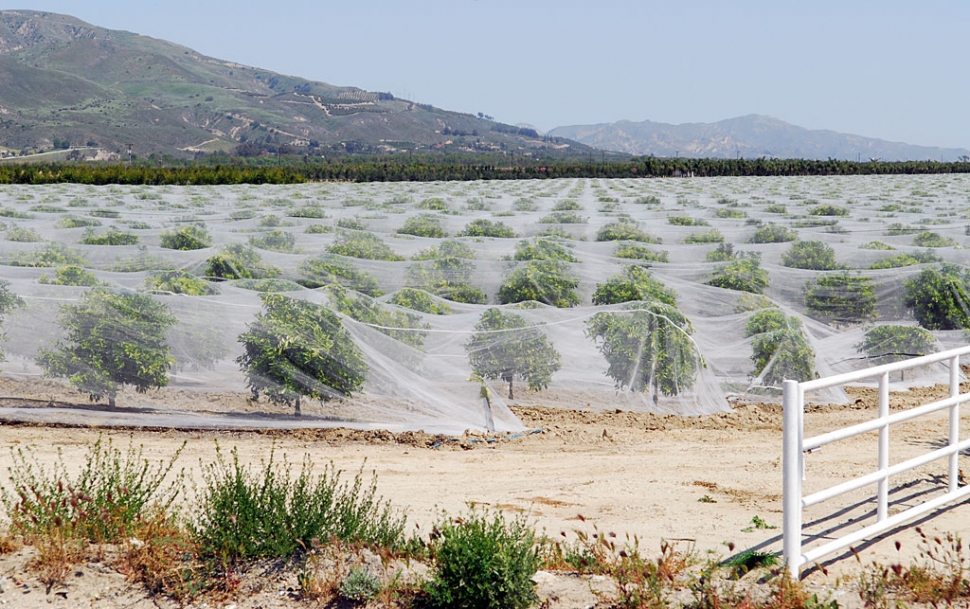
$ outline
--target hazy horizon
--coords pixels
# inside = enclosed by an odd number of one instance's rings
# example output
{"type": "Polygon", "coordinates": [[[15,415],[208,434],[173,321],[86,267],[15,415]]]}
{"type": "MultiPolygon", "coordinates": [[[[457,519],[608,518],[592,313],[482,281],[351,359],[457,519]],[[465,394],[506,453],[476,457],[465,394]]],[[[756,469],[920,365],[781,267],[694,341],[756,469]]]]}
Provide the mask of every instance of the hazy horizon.
{"type": "Polygon", "coordinates": [[[923,146],[970,148],[970,115],[965,111],[970,85],[960,75],[970,72],[970,58],[963,47],[963,31],[970,20],[970,4],[949,0],[932,4],[932,10],[900,2],[837,3],[830,0],[801,4],[754,1],[642,2],[611,0],[594,5],[570,0],[533,0],[525,4],[504,0],[418,0],[407,4],[381,0],[364,4],[281,0],[269,5],[247,0],[223,6],[177,0],[133,4],[100,0],[78,3],[65,0],[31,0],[15,8],[65,13],[101,27],[131,31],[181,44],[211,56],[313,80],[379,91],[457,111],[488,114],[505,123],[529,123],[545,131],[560,126],[646,120],[674,124],[710,122],[751,114],[767,115],[810,129],[823,129],[923,146]]]}

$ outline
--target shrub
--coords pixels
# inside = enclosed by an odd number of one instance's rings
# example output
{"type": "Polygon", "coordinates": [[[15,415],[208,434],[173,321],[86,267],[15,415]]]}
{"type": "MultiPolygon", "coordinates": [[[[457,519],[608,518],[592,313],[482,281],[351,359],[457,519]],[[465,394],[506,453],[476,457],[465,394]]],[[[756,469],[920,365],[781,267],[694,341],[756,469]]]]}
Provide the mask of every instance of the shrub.
{"type": "Polygon", "coordinates": [[[104,245],[113,246],[134,245],[138,243],[138,236],[134,234],[115,230],[110,230],[106,233],[96,234],[93,230],[89,229],[82,238],[81,243],[87,245],[104,245]]]}
{"type": "Polygon", "coordinates": [[[815,270],[838,270],[844,267],[836,262],[834,250],[829,246],[819,241],[796,241],[782,256],[782,265],[792,268],[815,270]]]}
{"type": "Polygon", "coordinates": [[[705,261],[710,262],[722,262],[734,260],[737,258],[738,254],[734,249],[733,243],[720,243],[715,249],[708,252],[705,256],[705,261]]]}
{"type": "Polygon", "coordinates": [[[717,268],[706,283],[711,286],[759,294],[769,285],[769,275],[764,269],[760,268],[760,260],[756,257],[745,257],[730,262],[717,268]]]}
{"type": "Polygon", "coordinates": [[[727,219],[740,219],[746,217],[746,213],[740,210],[736,209],[719,209],[715,211],[716,218],[727,219]]]}
{"type": "Polygon", "coordinates": [[[454,519],[446,517],[436,525],[436,534],[431,543],[434,567],[431,581],[425,586],[430,606],[452,609],[525,609],[537,601],[532,580],[541,563],[534,547],[535,541],[533,530],[520,518],[509,522],[499,513],[489,514],[472,510],[468,515],[454,519]]]}
{"type": "Polygon", "coordinates": [[[394,261],[401,261],[405,258],[397,254],[376,235],[368,232],[344,232],[339,236],[337,241],[326,249],[329,253],[363,259],[394,261]]]}
{"type": "Polygon", "coordinates": [[[811,380],[815,375],[815,354],[805,338],[800,320],[793,316],[787,316],[781,311],[775,308],[766,308],[753,313],[746,324],[745,337],[752,337],[752,360],[755,364],[754,375],[761,378],[761,384],[771,386],[780,386],[785,379],[801,381],[811,380]]]}
{"type": "Polygon", "coordinates": [[[516,246],[513,258],[516,261],[543,260],[557,260],[574,263],[578,263],[579,261],[568,248],[552,239],[538,239],[531,241],[520,241],[516,246]]]}
{"type": "Polygon", "coordinates": [[[159,388],[168,384],[167,372],[173,362],[165,338],[166,331],[177,322],[166,306],[142,294],[113,292],[103,288],[96,288],[83,294],[78,304],[60,306],[58,323],[67,334],[66,340],[57,344],[53,349],[42,349],[36,359],[48,377],[66,377],[80,390],[88,393],[91,400],[99,401],[107,396],[110,407],[114,408],[117,392],[122,385],[131,385],[141,394],[152,388],[159,388]]]}
{"type": "Polygon", "coordinates": [[[675,226],[708,226],[709,224],[705,219],[697,219],[685,216],[671,216],[666,219],[668,223],[675,226]]]}
{"type": "Polygon", "coordinates": [[[101,226],[101,222],[95,219],[72,216],[65,216],[57,222],[56,227],[63,229],[97,227],[101,226]]]}
{"type": "Polygon", "coordinates": [[[451,308],[446,304],[435,300],[433,296],[426,291],[418,289],[405,287],[396,292],[386,301],[391,304],[425,313],[439,315],[451,314],[451,308]]]}
{"type": "Polygon", "coordinates": [[[337,284],[373,297],[377,297],[383,294],[376,279],[364,271],[359,269],[350,262],[334,256],[323,255],[305,260],[300,264],[300,271],[306,278],[299,281],[302,286],[313,289],[333,284],[337,284]]]}
{"type": "Polygon", "coordinates": [[[666,250],[658,251],[654,251],[645,246],[641,246],[629,243],[619,243],[614,253],[614,257],[652,262],[660,262],[665,263],[669,262],[669,254],[666,250]]]}
{"type": "Polygon", "coordinates": [[[881,241],[877,240],[868,242],[860,246],[860,249],[871,250],[895,250],[896,248],[881,241]]]}
{"type": "Polygon", "coordinates": [[[854,346],[858,352],[864,352],[868,358],[874,360],[874,364],[892,363],[934,352],[936,339],[929,331],[919,327],[896,325],[878,325],[866,331],[864,340],[854,346]]]}
{"type": "Polygon", "coordinates": [[[719,231],[715,229],[707,232],[689,235],[683,239],[682,243],[687,244],[699,244],[720,243],[724,242],[724,235],[719,231]]]}
{"type": "Polygon", "coordinates": [[[376,479],[365,487],[361,470],[349,484],[341,480],[343,472],[330,463],[316,474],[309,457],[305,458],[296,478],[291,477],[292,466],[284,459],[278,466],[274,461],[274,450],[259,469],[241,465],[235,447],[228,462],[221,450],[217,450],[216,459],[202,468],[204,486],[199,490],[198,515],[190,525],[202,557],[214,558],[231,567],[241,560],[262,557],[287,558],[318,543],[334,540],[377,544],[387,549],[402,546],[404,522],[376,493],[376,479]]]}
{"type": "Polygon", "coordinates": [[[155,272],[144,280],[146,290],[153,291],[189,295],[193,296],[212,295],[219,293],[219,289],[210,283],[183,270],[155,272]]]}
{"type": "Polygon", "coordinates": [[[787,211],[786,206],[781,204],[773,204],[765,207],[764,210],[767,213],[785,214],[787,211]]]}
{"type": "Polygon", "coordinates": [[[475,219],[467,224],[457,236],[479,237],[514,238],[517,236],[512,228],[499,221],[492,221],[485,219],[475,219]]]}
{"type": "Polygon", "coordinates": [[[441,198],[433,197],[424,200],[420,202],[415,206],[417,209],[433,211],[447,211],[449,207],[446,201],[441,198]]]}
{"type": "Polygon", "coordinates": [[[576,213],[563,211],[555,211],[550,214],[542,217],[538,221],[539,224],[582,224],[587,222],[587,219],[576,213]]]}
{"type": "Polygon", "coordinates": [[[86,266],[88,262],[77,251],[59,243],[49,243],[44,248],[31,252],[16,254],[6,263],[11,266],[41,267],[86,266]]]}
{"type": "Polygon", "coordinates": [[[832,216],[845,217],[849,216],[849,210],[843,207],[830,204],[824,204],[822,205],[818,205],[807,210],[807,214],[814,216],[832,216]]]}
{"type": "Polygon", "coordinates": [[[399,234],[405,234],[429,238],[446,238],[448,234],[441,225],[441,221],[436,216],[423,215],[409,218],[408,218],[403,226],[396,231],[399,234]]]}
{"type": "Polygon", "coordinates": [[[207,266],[204,273],[206,277],[228,280],[237,279],[260,279],[277,277],[281,274],[281,270],[274,266],[264,263],[257,251],[250,246],[236,243],[225,246],[220,252],[210,257],[207,261],[207,266]]]}
{"type": "Polygon", "coordinates": [[[337,220],[336,226],[343,229],[361,231],[366,231],[367,229],[365,225],[357,218],[341,218],[337,220]]]}
{"type": "Polygon", "coordinates": [[[278,230],[273,230],[257,236],[251,236],[249,239],[249,245],[262,249],[283,252],[293,252],[295,245],[295,236],[291,233],[278,230]]]}
{"type": "Polygon", "coordinates": [[[626,266],[622,273],[610,278],[605,284],[598,284],[592,298],[593,305],[605,305],[616,304],[633,301],[644,301],[657,300],[669,305],[676,305],[676,296],[673,291],[665,287],[661,281],[652,278],[646,270],[638,266],[626,266]]]}
{"type": "Polygon", "coordinates": [[[929,250],[921,252],[915,252],[911,254],[902,253],[897,255],[887,257],[877,261],[869,266],[869,269],[876,270],[882,269],[899,268],[907,266],[911,266],[919,264],[941,262],[942,258],[929,250]]]}
{"type": "Polygon", "coordinates": [[[93,274],[79,266],[65,266],[57,269],[53,278],[49,277],[45,274],[40,276],[38,281],[43,284],[73,286],[92,287],[99,283],[97,279],[93,274]]]}
{"type": "Polygon", "coordinates": [[[913,245],[919,247],[936,248],[951,247],[957,244],[953,239],[945,237],[934,232],[924,231],[915,235],[913,239],[913,245]]]}
{"type": "Polygon", "coordinates": [[[553,206],[552,211],[582,211],[583,207],[577,202],[569,199],[566,199],[558,202],[553,206]]]}
{"type": "Polygon", "coordinates": [[[626,222],[617,221],[604,225],[597,233],[595,241],[634,241],[648,243],[661,244],[661,239],[652,236],[643,231],[633,224],[626,222]]]}
{"type": "Polygon", "coordinates": [[[333,227],[321,224],[311,224],[306,227],[305,232],[307,234],[327,234],[333,232],[333,227]]]}
{"type": "Polygon", "coordinates": [[[919,325],[928,330],[950,330],[970,327],[970,314],[967,288],[970,283],[970,273],[954,265],[944,264],[937,268],[929,268],[924,270],[916,277],[905,282],[905,306],[912,310],[919,325]]]}
{"type": "Polygon", "coordinates": [[[13,242],[42,242],[43,239],[39,233],[32,229],[19,227],[15,227],[8,230],[5,234],[5,240],[13,242]]]}
{"type": "Polygon", "coordinates": [[[806,286],[805,300],[808,311],[813,314],[840,323],[857,323],[876,316],[876,294],[870,277],[852,276],[845,272],[821,277],[806,286]]]}
{"type": "Polygon", "coordinates": [[[888,236],[898,236],[914,234],[920,232],[918,228],[910,227],[900,223],[893,223],[887,227],[886,234],[888,236]]]}
{"type": "Polygon", "coordinates": [[[797,231],[774,223],[767,223],[756,230],[749,243],[778,243],[795,241],[797,238],[797,231]]]}
{"type": "Polygon", "coordinates": [[[328,217],[328,215],[324,209],[318,205],[308,205],[292,209],[286,215],[286,216],[299,218],[318,219],[324,219],[328,217]]]}
{"type": "Polygon", "coordinates": [[[212,245],[212,239],[204,225],[198,224],[180,227],[173,231],[167,231],[160,234],[160,245],[162,248],[178,250],[194,250],[207,248],[212,245]]]}
{"type": "Polygon", "coordinates": [[[571,307],[579,304],[579,297],[576,292],[580,282],[571,272],[567,263],[557,260],[530,260],[522,267],[515,270],[507,276],[499,290],[497,296],[500,303],[507,304],[529,301],[534,301],[562,308],[571,307]]]}

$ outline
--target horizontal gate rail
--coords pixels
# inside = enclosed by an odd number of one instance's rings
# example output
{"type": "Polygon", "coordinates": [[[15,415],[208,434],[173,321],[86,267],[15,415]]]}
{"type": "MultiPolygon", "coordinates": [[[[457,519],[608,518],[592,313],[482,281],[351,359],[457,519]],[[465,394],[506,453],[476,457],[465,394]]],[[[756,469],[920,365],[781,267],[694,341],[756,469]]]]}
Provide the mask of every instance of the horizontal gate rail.
{"type": "Polygon", "coordinates": [[[804,565],[898,526],[919,516],[970,495],[970,485],[959,486],[959,453],[970,448],[970,439],[961,441],[959,431],[961,404],[970,401],[970,393],[960,393],[960,357],[970,354],[970,346],[806,382],[784,381],[783,405],[784,409],[783,445],[784,559],[791,577],[798,578],[804,565]],[[878,377],[878,415],[875,419],[808,438],[804,438],[804,416],[805,396],[807,392],[878,377]],[[846,439],[878,430],[878,470],[806,496],[803,495],[804,465],[805,454],[832,442],[846,439]],[[872,484],[877,484],[877,514],[875,523],[807,551],[802,550],[802,523],[803,509],[872,484]],[[889,412],[889,373],[942,362],[949,364],[949,397],[893,414],[889,412]],[[889,426],[947,409],[949,416],[947,446],[893,465],[889,465],[889,426]],[[947,478],[948,486],[946,493],[892,516],[888,515],[889,478],[942,458],[948,458],[947,478]]]}

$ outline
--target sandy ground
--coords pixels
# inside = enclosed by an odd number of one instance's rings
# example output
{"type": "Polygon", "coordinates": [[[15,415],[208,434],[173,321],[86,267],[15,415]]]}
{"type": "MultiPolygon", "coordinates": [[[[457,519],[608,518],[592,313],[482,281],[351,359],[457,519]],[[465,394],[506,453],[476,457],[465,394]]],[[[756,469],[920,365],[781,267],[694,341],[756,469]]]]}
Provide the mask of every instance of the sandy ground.
{"type": "MultiPolygon", "coordinates": [[[[409,526],[426,532],[444,510],[455,515],[472,503],[525,516],[546,534],[574,539],[577,531],[615,533],[621,538],[636,536],[645,555],[657,555],[663,539],[697,551],[702,556],[726,557],[745,548],[780,552],[782,518],[781,407],[774,404],[740,404],[730,413],[688,418],[637,413],[568,411],[533,405],[516,407],[516,413],[533,432],[513,437],[488,438],[472,435],[450,439],[416,433],[357,432],[344,429],[250,432],[120,430],[20,425],[0,425],[0,446],[31,446],[40,460],[52,461],[60,451],[68,464],[80,463],[89,445],[103,435],[124,447],[131,440],[142,446],[150,459],[164,459],[187,441],[180,462],[197,481],[201,465],[213,459],[217,444],[224,450],[235,448],[245,463],[267,459],[272,449],[298,463],[308,454],[318,466],[330,461],[351,475],[361,468],[376,475],[379,492],[407,514],[409,526]],[[753,518],[762,521],[767,528],[753,526],[753,518]]],[[[157,607],[110,569],[79,568],[80,575],[62,589],[48,593],[23,567],[30,549],[0,557],[1,603],[14,607],[70,606],[157,607]]],[[[812,492],[876,468],[876,434],[868,434],[827,447],[806,457],[806,492],[812,492]]],[[[806,543],[860,526],[860,518],[874,513],[874,486],[805,511],[806,543]]],[[[892,430],[892,459],[894,463],[939,446],[946,439],[946,415],[933,415],[917,422],[899,425],[892,430]]],[[[893,513],[924,500],[945,487],[945,462],[937,462],[892,479],[893,513]]],[[[813,407],[804,415],[808,436],[874,417],[874,391],[858,390],[853,405],[813,407]]],[[[847,606],[853,605],[852,574],[859,572],[858,560],[851,555],[833,558],[806,575],[806,581],[847,606]]],[[[918,536],[910,527],[858,545],[856,549],[862,563],[908,561],[918,551],[918,536]]],[[[539,593],[554,607],[589,607],[597,603],[588,582],[566,577],[544,579],[539,593]]],[[[950,531],[970,539],[970,509],[965,501],[921,521],[922,529],[931,536],[950,531]]],[[[274,600],[233,599],[238,608],[298,606],[285,595],[286,581],[269,594],[274,600]]],[[[943,387],[893,395],[894,408],[942,395],[943,387]]],[[[10,451],[0,449],[0,472],[10,465],[10,451]]],[[[965,413],[961,437],[970,436],[970,418],[965,413]]],[[[966,455],[961,457],[961,470],[970,473],[966,455]]]]}

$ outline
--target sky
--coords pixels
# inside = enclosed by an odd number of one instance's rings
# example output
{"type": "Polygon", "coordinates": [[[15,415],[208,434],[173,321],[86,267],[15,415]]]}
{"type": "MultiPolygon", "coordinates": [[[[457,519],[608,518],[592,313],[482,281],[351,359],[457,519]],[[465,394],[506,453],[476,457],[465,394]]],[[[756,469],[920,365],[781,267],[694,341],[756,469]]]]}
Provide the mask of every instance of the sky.
{"type": "Polygon", "coordinates": [[[317,81],[377,91],[455,111],[486,114],[508,124],[530,124],[544,131],[558,126],[646,120],[668,123],[712,122],[749,114],[765,114],[809,129],[825,129],[919,145],[970,148],[970,3],[965,0],[908,1],[658,0],[235,0],[20,0],[14,8],[66,13],[98,26],[126,30],[178,43],[210,56],[317,81]]]}

